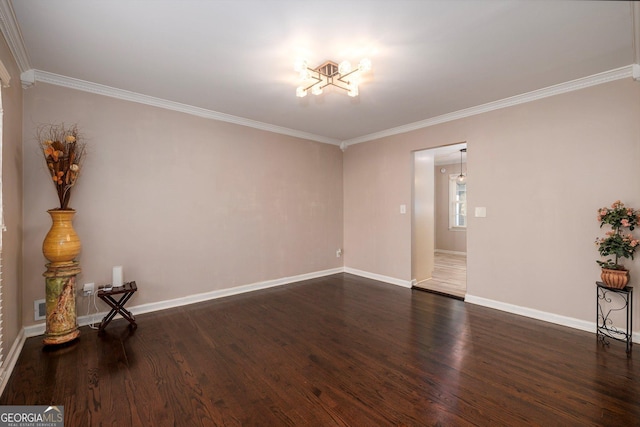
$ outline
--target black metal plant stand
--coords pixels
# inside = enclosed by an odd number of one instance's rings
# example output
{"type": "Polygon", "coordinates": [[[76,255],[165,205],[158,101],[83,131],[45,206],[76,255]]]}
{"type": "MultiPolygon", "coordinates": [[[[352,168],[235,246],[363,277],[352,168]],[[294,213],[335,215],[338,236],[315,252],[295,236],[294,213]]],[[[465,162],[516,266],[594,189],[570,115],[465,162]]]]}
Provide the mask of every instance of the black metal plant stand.
{"type": "Polygon", "coordinates": [[[602,282],[596,282],[597,292],[597,337],[604,345],[609,345],[608,339],[618,340],[626,343],[626,350],[627,354],[631,354],[632,344],[632,321],[633,305],[632,301],[633,287],[627,286],[621,289],[616,289],[608,287],[602,282]],[[612,313],[624,311],[626,315],[626,328],[623,330],[613,325],[612,313]]]}

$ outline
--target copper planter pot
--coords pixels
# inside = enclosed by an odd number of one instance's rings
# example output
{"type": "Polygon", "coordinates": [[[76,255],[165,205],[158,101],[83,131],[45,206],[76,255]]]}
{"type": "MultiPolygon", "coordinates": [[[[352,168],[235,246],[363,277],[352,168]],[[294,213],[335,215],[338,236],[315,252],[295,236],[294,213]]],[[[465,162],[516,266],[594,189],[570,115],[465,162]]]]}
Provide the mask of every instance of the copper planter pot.
{"type": "Polygon", "coordinates": [[[608,287],[616,289],[623,289],[628,284],[629,280],[629,274],[628,270],[619,270],[602,268],[601,278],[603,283],[608,287]]]}

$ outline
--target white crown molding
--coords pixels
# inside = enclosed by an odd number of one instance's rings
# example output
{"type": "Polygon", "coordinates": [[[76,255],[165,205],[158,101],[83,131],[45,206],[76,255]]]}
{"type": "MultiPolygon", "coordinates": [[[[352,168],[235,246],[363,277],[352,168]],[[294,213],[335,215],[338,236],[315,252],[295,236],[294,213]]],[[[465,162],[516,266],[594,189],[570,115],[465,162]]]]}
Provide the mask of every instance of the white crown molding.
{"type": "Polygon", "coordinates": [[[35,70],[31,69],[21,73],[20,78],[23,89],[27,89],[35,85],[36,79],[35,74],[35,70]]]}
{"type": "Polygon", "coordinates": [[[261,122],[176,102],[116,88],[52,73],[35,69],[22,74],[23,84],[31,85],[30,81],[41,82],[124,100],[176,111],[201,117],[235,124],[299,138],[335,145],[340,145],[341,141],[335,139],[261,122]]]}
{"type": "Polygon", "coordinates": [[[10,0],[0,0],[0,29],[6,40],[21,73],[31,68],[29,58],[25,47],[23,38],[10,0]]]}
{"type": "Polygon", "coordinates": [[[640,66],[634,64],[627,66],[515,96],[469,108],[401,126],[343,141],[240,117],[120,89],[39,70],[27,70],[20,75],[23,87],[30,87],[37,81],[110,97],[185,113],[205,118],[227,122],[276,133],[338,146],[344,151],[351,145],[400,134],[463,118],[544,98],[630,77],[637,79],[640,66]]]}
{"type": "Polygon", "coordinates": [[[9,87],[11,78],[10,74],[2,62],[1,60],[0,62],[0,79],[2,87],[9,87]]]}
{"type": "Polygon", "coordinates": [[[408,132],[455,120],[537,100],[544,98],[593,86],[625,78],[633,77],[633,66],[627,66],[578,79],[541,89],[473,107],[397,127],[351,139],[342,142],[347,146],[408,132]]]}

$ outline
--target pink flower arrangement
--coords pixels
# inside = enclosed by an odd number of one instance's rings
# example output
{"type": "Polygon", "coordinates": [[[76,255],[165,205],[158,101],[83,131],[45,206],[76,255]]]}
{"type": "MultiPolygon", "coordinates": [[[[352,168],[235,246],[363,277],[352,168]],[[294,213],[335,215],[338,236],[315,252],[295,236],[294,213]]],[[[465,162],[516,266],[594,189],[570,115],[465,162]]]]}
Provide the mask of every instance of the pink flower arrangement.
{"type": "Polygon", "coordinates": [[[597,213],[597,218],[601,228],[606,224],[612,226],[611,230],[606,232],[604,238],[597,238],[595,242],[602,257],[615,256],[613,260],[610,258],[605,261],[596,261],[602,268],[624,270],[624,266],[620,265],[618,262],[620,258],[627,258],[634,259],[634,253],[640,242],[631,233],[623,234],[622,229],[627,228],[632,232],[640,222],[640,210],[636,210],[625,206],[619,199],[609,207],[600,208],[597,213]]]}

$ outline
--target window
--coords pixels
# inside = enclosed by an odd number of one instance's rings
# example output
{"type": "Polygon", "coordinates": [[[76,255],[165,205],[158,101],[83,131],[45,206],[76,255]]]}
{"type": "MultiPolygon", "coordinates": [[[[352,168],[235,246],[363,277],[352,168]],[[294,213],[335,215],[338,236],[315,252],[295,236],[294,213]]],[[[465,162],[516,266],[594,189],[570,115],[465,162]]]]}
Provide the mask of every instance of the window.
{"type": "Polygon", "coordinates": [[[456,181],[458,174],[451,174],[449,178],[449,229],[465,229],[467,225],[467,219],[466,183],[461,184],[456,181]]]}

